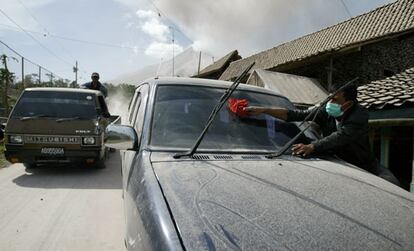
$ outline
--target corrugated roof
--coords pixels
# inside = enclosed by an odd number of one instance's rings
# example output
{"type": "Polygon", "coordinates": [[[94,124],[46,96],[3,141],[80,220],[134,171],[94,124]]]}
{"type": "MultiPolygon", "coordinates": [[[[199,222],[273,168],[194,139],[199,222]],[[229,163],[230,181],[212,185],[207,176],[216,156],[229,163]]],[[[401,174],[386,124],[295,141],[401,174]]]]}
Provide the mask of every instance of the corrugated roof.
{"type": "Polygon", "coordinates": [[[227,54],[223,57],[219,59],[219,60],[208,66],[202,70],[201,70],[199,74],[194,77],[200,77],[211,74],[211,73],[222,69],[226,64],[230,60],[235,56],[238,56],[238,52],[239,51],[235,50],[227,54]]]}
{"type": "Polygon", "coordinates": [[[220,78],[222,80],[229,80],[237,76],[252,63],[256,62],[254,69],[270,69],[280,65],[300,60],[321,54],[342,49],[347,47],[383,37],[389,35],[399,33],[410,30],[414,28],[414,0],[400,0],[395,2],[381,7],[369,12],[314,33],[305,36],[240,60],[232,62],[220,78]]]}
{"type": "Polygon", "coordinates": [[[277,92],[288,98],[292,102],[295,104],[310,105],[314,105],[321,101],[327,97],[328,93],[320,84],[316,79],[294,75],[258,69],[251,74],[247,84],[254,84],[254,79],[256,75],[263,81],[264,85],[263,87],[277,92]]]}
{"type": "Polygon", "coordinates": [[[403,72],[387,78],[383,79],[384,80],[372,81],[371,83],[358,87],[358,99],[361,105],[371,110],[376,110],[386,108],[397,108],[403,106],[414,105],[414,68],[411,68],[403,72]]]}

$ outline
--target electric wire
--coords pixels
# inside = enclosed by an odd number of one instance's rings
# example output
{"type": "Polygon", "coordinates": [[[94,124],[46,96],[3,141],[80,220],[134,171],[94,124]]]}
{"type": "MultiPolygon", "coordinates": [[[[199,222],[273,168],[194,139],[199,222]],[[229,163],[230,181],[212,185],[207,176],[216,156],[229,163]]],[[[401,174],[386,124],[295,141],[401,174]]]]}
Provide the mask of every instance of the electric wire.
{"type": "MultiPolygon", "coordinates": [[[[37,31],[29,30],[26,29],[26,31],[31,33],[40,34],[44,36],[48,36],[57,38],[58,39],[64,40],[81,43],[86,44],[107,47],[135,50],[141,51],[145,51],[149,50],[147,48],[139,47],[135,47],[122,45],[100,42],[85,40],[78,39],[59,35],[54,34],[50,33],[48,34],[41,32],[37,31]]],[[[11,28],[12,29],[17,31],[16,27],[9,25],[0,23],[0,25],[11,28]]],[[[169,50],[162,50],[150,49],[150,51],[159,52],[165,52],[169,50]]]]}
{"type": "MultiPolygon", "coordinates": [[[[148,2],[154,7],[158,14],[159,18],[165,17],[164,18],[169,22],[175,24],[162,10],[157,6],[153,0],[147,0],[147,2],[148,2]]],[[[184,38],[186,38],[188,41],[193,42],[192,40],[188,38],[186,34],[185,34],[179,29],[177,29],[173,27],[172,28],[182,34],[184,38]]]]}
{"type": "MultiPolygon", "coordinates": [[[[29,8],[20,0],[17,1],[24,7],[24,8],[29,14],[32,18],[45,32],[45,33],[49,35],[50,33],[46,27],[40,23],[40,22],[35,16],[29,8]]],[[[65,53],[71,57],[73,61],[76,61],[75,57],[58,41],[56,41],[57,43],[65,53]]]]}
{"type": "Polygon", "coordinates": [[[73,66],[73,65],[60,57],[48,48],[45,46],[38,40],[28,32],[16,22],[9,16],[0,8],[0,12],[9,20],[17,26],[26,34],[35,41],[44,49],[50,53],[52,55],[64,63],[70,65],[72,68],[73,66]]]}
{"type": "Polygon", "coordinates": [[[344,7],[345,11],[346,11],[350,18],[352,18],[352,16],[345,2],[343,1],[345,0],[340,0],[340,1],[344,7]]]}
{"type": "Polygon", "coordinates": [[[22,58],[24,58],[24,60],[48,72],[53,75],[59,77],[57,78],[63,79],[65,79],[56,74],[50,70],[40,65],[25,57],[21,54],[12,48],[7,44],[4,41],[0,40],[1,45],[2,44],[11,51],[17,55],[22,58]]]}

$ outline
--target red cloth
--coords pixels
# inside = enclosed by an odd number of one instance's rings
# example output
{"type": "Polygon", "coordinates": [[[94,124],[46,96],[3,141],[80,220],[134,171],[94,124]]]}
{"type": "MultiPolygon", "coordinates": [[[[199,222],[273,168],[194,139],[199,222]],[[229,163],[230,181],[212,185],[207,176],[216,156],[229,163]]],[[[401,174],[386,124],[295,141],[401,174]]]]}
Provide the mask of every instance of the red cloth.
{"type": "Polygon", "coordinates": [[[248,102],[249,103],[247,99],[239,99],[229,98],[228,101],[228,107],[231,112],[241,117],[248,116],[248,112],[244,110],[248,106],[248,102]]]}

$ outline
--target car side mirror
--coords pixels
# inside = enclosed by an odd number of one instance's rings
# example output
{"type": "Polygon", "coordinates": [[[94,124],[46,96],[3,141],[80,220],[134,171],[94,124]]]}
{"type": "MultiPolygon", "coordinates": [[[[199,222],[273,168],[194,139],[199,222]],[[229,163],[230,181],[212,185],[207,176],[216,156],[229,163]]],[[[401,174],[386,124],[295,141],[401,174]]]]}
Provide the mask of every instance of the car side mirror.
{"type": "Polygon", "coordinates": [[[109,147],[110,148],[114,148],[120,150],[135,150],[139,144],[139,141],[137,135],[135,131],[131,126],[123,125],[108,125],[106,129],[105,146],[109,147]]]}

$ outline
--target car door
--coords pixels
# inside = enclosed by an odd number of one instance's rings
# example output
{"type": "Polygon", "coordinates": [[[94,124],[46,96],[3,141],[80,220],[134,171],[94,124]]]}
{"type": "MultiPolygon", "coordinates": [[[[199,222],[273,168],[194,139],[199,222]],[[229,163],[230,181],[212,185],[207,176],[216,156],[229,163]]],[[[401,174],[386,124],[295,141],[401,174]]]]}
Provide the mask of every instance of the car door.
{"type": "MultiPolygon", "coordinates": [[[[143,84],[137,89],[135,97],[131,104],[130,112],[128,117],[128,121],[129,125],[133,127],[137,133],[137,137],[141,144],[142,128],[144,123],[144,119],[146,107],[148,96],[148,91],[149,89],[148,84],[143,84]]],[[[123,152],[122,174],[123,172],[123,187],[126,191],[128,181],[132,172],[131,168],[133,165],[134,160],[137,156],[135,155],[139,154],[139,149],[136,151],[128,150],[123,152]]]]}
{"type": "MultiPolygon", "coordinates": [[[[138,224],[136,222],[138,213],[135,204],[135,200],[134,193],[128,190],[130,186],[130,182],[133,171],[134,173],[134,168],[141,168],[137,163],[141,163],[140,159],[142,158],[140,149],[142,144],[141,140],[143,132],[142,128],[143,128],[148,97],[149,88],[148,84],[143,84],[137,91],[135,99],[131,105],[131,111],[128,119],[131,126],[133,126],[137,134],[140,144],[136,151],[129,150],[124,152],[123,175],[124,201],[124,208],[126,220],[126,239],[128,246],[133,245],[130,243],[135,243],[139,229],[137,229],[138,224]]],[[[136,243],[135,245],[140,245],[136,243]]]]}
{"type": "MultiPolygon", "coordinates": [[[[125,124],[126,124],[133,127],[133,122],[136,117],[137,113],[137,105],[138,107],[141,101],[141,90],[142,86],[138,86],[129,104],[128,108],[128,112],[126,120],[127,120],[125,124]]],[[[128,164],[130,164],[130,161],[131,153],[126,153],[129,151],[122,151],[121,153],[122,171],[121,169],[122,173],[123,188],[125,191],[126,185],[126,181],[127,175],[124,175],[128,168],[128,164]]]]}

